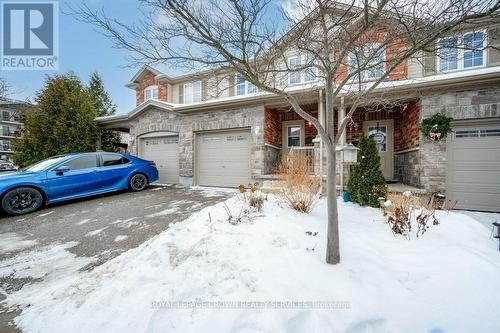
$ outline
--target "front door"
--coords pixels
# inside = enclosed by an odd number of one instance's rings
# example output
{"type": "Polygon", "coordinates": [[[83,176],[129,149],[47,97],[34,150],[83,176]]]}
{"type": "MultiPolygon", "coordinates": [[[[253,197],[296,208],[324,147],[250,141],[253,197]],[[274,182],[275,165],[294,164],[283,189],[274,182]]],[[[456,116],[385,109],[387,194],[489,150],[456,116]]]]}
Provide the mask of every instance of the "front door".
{"type": "Polygon", "coordinates": [[[283,141],[283,155],[285,155],[291,148],[296,147],[302,147],[305,145],[304,120],[297,120],[295,121],[285,121],[282,123],[283,141]]]}
{"type": "Polygon", "coordinates": [[[386,180],[393,180],[394,174],[394,168],[393,137],[393,120],[368,121],[363,122],[364,132],[367,137],[372,138],[376,142],[381,161],[381,169],[386,180]]]}

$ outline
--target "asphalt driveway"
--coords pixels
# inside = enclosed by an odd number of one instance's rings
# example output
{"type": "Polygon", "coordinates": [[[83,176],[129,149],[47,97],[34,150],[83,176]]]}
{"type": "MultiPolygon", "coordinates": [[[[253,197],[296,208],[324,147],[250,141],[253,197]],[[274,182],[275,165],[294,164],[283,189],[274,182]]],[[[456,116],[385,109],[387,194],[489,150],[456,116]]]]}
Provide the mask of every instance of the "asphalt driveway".
{"type": "MultiPolygon", "coordinates": [[[[0,302],[8,295],[17,292],[27,284],[41,284],[48,279],[62,278],[70,274],[76,274],[83,270],[90,270],[128,250],[136,247],[165,230],[169,224],[185,220],[189,216],[205,207],[216,203],[229,197],[231,192],[226,190],[196,188],[192,189],[173,186],[158,186],[139,193],[126,192],[51,206],[31,214],[18,217],[0,216],[0,302]]],[[[0,332],[16,332],[12,319],[21,311],[12,307],[8,309],[0,303],[0,326],[0,332]]]]}

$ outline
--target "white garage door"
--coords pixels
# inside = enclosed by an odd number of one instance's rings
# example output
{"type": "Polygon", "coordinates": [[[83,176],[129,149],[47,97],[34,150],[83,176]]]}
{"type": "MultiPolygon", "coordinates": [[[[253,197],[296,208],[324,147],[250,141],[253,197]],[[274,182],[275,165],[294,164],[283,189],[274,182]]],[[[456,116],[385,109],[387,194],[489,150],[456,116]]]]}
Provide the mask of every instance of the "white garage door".
{"type": "Polygon", "coordinates": [[[453,200],[458,200],[457,208],[490,211],[500,211],[500,121],[499,123],[475,126],[469,125],[454,126],[454,132],[450,136],[447,148],[447,196],[453,200]]]}
{"type": "Polygon", "coordinates": [[[141,158],[154,161],[159,171],[159,183],[179,183],[179,161],[178,136],[163,136],[161,137],[155,137],[141,138],[140,141],[139,154],[141,158]]]}
{"type": "Polygon", "coordinates": [[[209,186],[236,187],[242,184],[247,185],[250,181],[250,147],[251,135],[249,130],[238,130],[236,131],[227,131],[203,133],[197,134],[196,157],[197,181],[198,185],[209,186]]]}

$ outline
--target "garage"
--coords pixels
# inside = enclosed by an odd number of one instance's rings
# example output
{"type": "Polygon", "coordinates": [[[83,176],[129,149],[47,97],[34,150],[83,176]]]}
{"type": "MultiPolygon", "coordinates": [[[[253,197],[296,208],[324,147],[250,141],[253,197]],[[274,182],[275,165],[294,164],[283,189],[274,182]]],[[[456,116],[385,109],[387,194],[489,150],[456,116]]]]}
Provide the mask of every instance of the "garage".
{"type": "Polygon", "coordinates": [[[251,181],[250,160],[251,135],[250,130],[232,130],[228,131],[223,131],[199,133],[196,136],[196,181],[198,185],[207,186],[236,187],[242,184],[247,184],[251,181]]]}
{"type": "Polygon", "coordinates": [[[495,211],[500,211],[500,121],[493,122],[489,119],[488,123],[471,123],[454,125],[454,132],[450,136],[447,147],[447,195],[449,199],[458,201],[457,208],[474,210],[495,211]]]}
{"type": "Polygon", "coordinates": [[[159,183],[179,183],[179,160],[178,137],[177,135],[163,136],[160,134],[149,134],[140,138],[139,157],[147,160],[151,160],[155,162],[159,172],[159,183]]]}

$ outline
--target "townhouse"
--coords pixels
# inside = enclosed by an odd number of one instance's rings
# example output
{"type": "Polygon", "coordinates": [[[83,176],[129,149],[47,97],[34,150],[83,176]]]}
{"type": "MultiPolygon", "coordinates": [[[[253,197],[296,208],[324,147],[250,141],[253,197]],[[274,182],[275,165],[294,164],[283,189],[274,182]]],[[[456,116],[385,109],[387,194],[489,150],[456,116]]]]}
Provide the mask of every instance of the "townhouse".
{"type": "MultiPolygon", "coordinates": [[[[356,143],[362,135],[377,138],[382,170],[388,182],[400,182],[429,192],[442,191],[451,199],[459,201],[457,207],[469,209],[500,211],[500,52],[496,47],[500,45],[496,29],[465,31],[462,38],[437,40],[451,46],[451,56],[445,57],[430,53],[422,53],[400,65],[374,93],[398,96],[398,104],[382,107],[361,106],[354,114],[352,123],[347,129],[343,143],[356,143]],[[435,142],[423,136],[419,129],[420,121],[439,112],[453,119],[453,131],[446,140],[435,142]],[[463,50],[460,40],[475,40],[475,50],[463,50]]],[[[102,127],[130,133],[129,151],[145,159],[155,160],[159,168],[161,182],[191,185],[236,187],[240,184],[271,178],[282,156],[292,148],[312,157],[316,164],[314,170],[320,172],[318,155],[321,145],[315,128],[295,113],[283,99],[268,93],[260,92],[251,84],[238,75],[212,71],[174,77],[145,65],[134,76],[126,86],[136,92],[136,107],[126,114],[97,118],[102,127]]],[[[300,96],[301,106],[313,116],[324,119],[325,115],[323,86],[315,77],[306,71],[288,74],[286,81],[287,89],[300,96]]],[[[287,59],[291,67],[300,62],[302,54],[291,52],[287,59]]],[[[335,112],[343,114],[349,106],[349,98],[344,106],[337,106],[335,112]]],[[[393,50],[386,48],[382,56],[387,57],[393,50]]],[[[373,70],[370,75],[382,75],[373,70]]]]}

